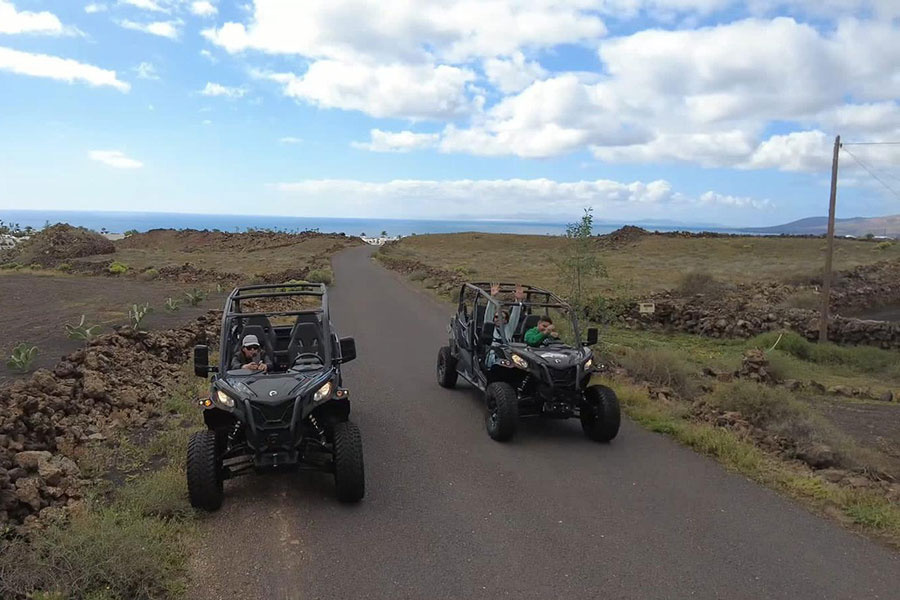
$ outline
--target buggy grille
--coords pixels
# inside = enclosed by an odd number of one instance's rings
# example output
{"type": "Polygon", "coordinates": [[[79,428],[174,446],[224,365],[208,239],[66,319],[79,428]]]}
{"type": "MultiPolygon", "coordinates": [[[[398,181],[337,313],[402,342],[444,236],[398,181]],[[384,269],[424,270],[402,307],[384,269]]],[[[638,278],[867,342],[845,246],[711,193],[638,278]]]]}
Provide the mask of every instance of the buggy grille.
{"type": "Polygon", "coordinates": [[[290,399],[277,404],[262,404],[252,403],[255,419],[261,424],[270,424],[290,422],[293,412],[294,400],[290,399]]]}
{"type": "Polygon", "coordinates": [[[575,384],[577,375],[577,366],[570,366],[572,367],[560,368],[556,368],[548,367],[550,379],[555,386],[560,386],[565,385],[567,386],[575,384]]]}

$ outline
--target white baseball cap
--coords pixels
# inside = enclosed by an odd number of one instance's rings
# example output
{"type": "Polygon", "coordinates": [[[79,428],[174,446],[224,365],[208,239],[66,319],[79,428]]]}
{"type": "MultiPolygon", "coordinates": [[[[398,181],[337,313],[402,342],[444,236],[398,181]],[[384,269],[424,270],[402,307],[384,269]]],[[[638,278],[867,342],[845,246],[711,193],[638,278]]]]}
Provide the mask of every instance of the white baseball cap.
{"type": "Polygon", "coordinates": [[[249,334],[244,337],[242,342],[242,346],[245,347],[253,345],[260,346],[257,336],[253,335],[254,334],[249,334]]]}

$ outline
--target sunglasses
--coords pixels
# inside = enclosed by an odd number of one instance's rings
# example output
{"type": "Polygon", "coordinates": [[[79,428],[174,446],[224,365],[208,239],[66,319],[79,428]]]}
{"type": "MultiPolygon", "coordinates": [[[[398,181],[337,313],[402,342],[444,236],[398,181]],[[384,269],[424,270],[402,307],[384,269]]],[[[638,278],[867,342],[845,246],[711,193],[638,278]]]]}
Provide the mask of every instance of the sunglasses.
{"type": "Polygon", "coordinates": [[[258,345],[250,345],[248,346],[244,346],[244,348],[251,350],[257,350],[261,347],[258,345]]]}

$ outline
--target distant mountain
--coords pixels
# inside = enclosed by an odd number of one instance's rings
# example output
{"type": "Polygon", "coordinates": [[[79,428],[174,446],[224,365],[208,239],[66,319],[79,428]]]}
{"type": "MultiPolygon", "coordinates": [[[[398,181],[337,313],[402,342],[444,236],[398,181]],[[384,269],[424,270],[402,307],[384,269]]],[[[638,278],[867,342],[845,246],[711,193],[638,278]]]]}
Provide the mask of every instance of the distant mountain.
{"type": "MultiPolygon", "coordinates": [[[[896,238],[900,238],[900,215],[876,217],[869,218],[859,217],[840,219],[835,220],[835,235],[863,237],[869,234],[896,238]]],[[[741,230],[751,233],[801,235],[822,235],[827,233],[827,217],[810,217],[780,225],[768,227],[745,228],[741,230]]]]}

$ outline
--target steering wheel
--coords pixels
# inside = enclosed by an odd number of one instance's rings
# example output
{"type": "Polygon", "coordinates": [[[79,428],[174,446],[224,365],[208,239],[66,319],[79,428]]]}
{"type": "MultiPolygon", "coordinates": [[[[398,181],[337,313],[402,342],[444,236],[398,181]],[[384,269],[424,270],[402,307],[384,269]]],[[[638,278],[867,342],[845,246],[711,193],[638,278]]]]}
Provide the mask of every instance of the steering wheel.
{"type": "Polygon", "coordinates": [[[318,354],[314,353],[301,353],[295,358],[294,363],[295,364],[302,359],[315,359],[321,363],[321,358],[318,354]]]}

